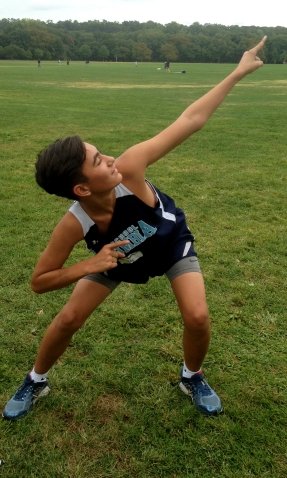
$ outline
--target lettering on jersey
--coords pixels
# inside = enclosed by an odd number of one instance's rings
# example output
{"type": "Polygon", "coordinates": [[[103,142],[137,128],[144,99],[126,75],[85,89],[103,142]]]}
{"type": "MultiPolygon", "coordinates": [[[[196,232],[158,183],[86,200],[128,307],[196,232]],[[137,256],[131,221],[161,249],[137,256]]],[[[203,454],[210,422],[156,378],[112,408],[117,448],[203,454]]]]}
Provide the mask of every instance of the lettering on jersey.
{"type": "Polygon", "coordinates": [[[114,239],[113,243],[120,240],[130,240],[129,244],[116,248],[122,252],[127,253],[134,249],[137,246],[143,243],[147,239],[156,234],[157,228],[152,226],[148,224],[142,220],[138,220],[138,226],[131,225],[121,233],[118,237],[114,239]]]}

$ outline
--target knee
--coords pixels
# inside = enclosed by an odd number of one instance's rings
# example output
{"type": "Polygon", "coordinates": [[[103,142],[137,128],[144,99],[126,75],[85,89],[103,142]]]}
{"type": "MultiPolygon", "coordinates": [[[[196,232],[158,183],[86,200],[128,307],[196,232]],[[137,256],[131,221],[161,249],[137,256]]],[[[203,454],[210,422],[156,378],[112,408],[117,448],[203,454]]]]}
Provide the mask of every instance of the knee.
{"type": "Polygon", "coordinates": [[[56,315],[55,321],[57,328],[63,333],[73,334],[75,332],[82,326],[86,319],[82,317],[79,311],[74,308],[70,307],[67,304],[57,316],[56,315]]]}
{"type": "Polygon", "coordinates": [[[188,329],[192,331],[198,330],[199,331],[208,330],[209,328],[209,318],[208,309],[206,305],[202,305],[204,306],[199,306],[187,311],[185,311],[184,316],[184,324],[187,328],[188,329]]]}

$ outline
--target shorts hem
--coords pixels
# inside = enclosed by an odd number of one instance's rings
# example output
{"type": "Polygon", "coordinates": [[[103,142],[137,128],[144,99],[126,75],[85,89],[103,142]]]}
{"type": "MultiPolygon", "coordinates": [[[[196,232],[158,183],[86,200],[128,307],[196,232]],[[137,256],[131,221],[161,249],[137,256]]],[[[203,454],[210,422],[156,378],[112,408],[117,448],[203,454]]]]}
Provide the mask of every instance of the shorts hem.
{"type": "Polygon", "coordinates": [[[165,274],[170,281],[174,280],[177,277],[186,273],[194,272],[201,273],[202,273],[201,270],[199,262],[197,256],[190,256],[181,259],[174,264],[165,274]]]}

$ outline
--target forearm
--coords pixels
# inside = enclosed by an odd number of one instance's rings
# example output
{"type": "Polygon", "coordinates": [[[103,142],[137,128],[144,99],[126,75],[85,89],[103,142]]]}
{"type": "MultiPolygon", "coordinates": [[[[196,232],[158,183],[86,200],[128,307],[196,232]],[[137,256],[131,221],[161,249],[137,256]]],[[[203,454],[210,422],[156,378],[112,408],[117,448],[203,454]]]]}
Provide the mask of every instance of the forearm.
{"type": "Polygon", "coordinates": [[[48,259],[44,260],[37,265],[32,277],[31,286],[33,291],[39,293],[47,292],[65,287],[75,282],[89,274],[103,272],[117,267],[118,263],[117,264],[118,259],[125,257],[124,253],[119,251],[118,248],[128,244],[130,240],[122,240],[105,245],[98,253],[87,259],[81,261],[73,265],[65,267],[59,267],[63,262],[59,261],[57,267],[48,262],[48,259]]]}
{"type": "Polygon", "coordinates": [[[237,68],[223,80],[204,95],[187,107],[174,123],[169,126],[158,135],[146,144],[151,146],[149,151],[146,147],[148,160],[148,164],[150,164],[158,159],[180,144],[203,127],[231,90],[244,75],[240,74],[237,68]]]}
{"type": "Polygon", "coordinates": [[[221,104],[232,89],[246,74],[237,67],[224,79],[205,94],[186,108],[176,121],[169,126],[153,139],[151,151],[148,155],[150,164],[158,159],[180,144],[196,132],[204,127],[206,123],[216,110],[221,104]]]}
{"type": "MultiPolygon", "coordinates": [[[[91,272],[91,269],[89,260],[85,260],[80,262],[73,265],[54,270],[50,270],[46,272],[40,273],[34,273],[32,277],[31,283],[31,287],[33,291],[39,294],[58,289],[63,288],[77,281],[83,277],[91,272]]],[[[94,267],[92,272],[97,272],[94,267]]]]}
{"type": "Polygon", "coordinates": [[[216,110],[218,108],[235,85],[241,80],[242,76],[239,71],[236,69],[223,80],[204,95],[193,103],[182,113],[181,118],[185,121],[187,121],[186,128],[186,135],[188,136],[194,132],[202,128],[216,110]]]}
{"type": "Polygon", "coordinates": [[[259,51],[263,48],[267,37],[265,36],[255,47],[245,52],[242,57],[237,67],[223,80],[202,97],[187,108],[180,117],[183,123],[186,122],[185,129],[186,137],[204,126],[207,121],[220,105],[231,90],[240,80],[248,74],[253,72],[262,66],[264,64],[257,55],[259,51]]]}

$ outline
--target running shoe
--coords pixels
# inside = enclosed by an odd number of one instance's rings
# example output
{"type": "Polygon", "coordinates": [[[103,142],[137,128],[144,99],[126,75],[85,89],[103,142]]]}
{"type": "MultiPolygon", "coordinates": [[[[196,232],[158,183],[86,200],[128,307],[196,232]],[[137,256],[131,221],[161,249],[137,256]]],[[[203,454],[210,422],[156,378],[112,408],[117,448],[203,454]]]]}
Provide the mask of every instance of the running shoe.
{"type": "Polygon", "coordinates": [[[196,408],[203,414],[211,416],[220,414],[223,410],[222,404],[220,399],[213,389],[210,387],[201,371],[195,374],[190,378],[186,378],[182,376],[183,367],[181,369],[180,376],[180,380],[179,387],[186,395],[190,396],[196,408]]]}
{"type": "Polygon", "coordinates": [[[35,382],[31,379],[30,374],[28,374],[20,388],[16,392],[14,396],[8,401],[5,407],[2,415],[5,419],[12,420],[16,420],[27,414],[30,410],[35,402],[41,397],[46,395],[49,393],[50,389],[48,385],[48,380],[43,381],[39,382],[35,382]]]}

